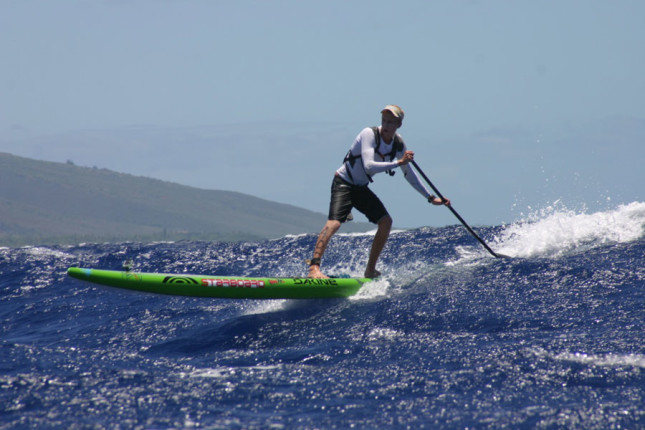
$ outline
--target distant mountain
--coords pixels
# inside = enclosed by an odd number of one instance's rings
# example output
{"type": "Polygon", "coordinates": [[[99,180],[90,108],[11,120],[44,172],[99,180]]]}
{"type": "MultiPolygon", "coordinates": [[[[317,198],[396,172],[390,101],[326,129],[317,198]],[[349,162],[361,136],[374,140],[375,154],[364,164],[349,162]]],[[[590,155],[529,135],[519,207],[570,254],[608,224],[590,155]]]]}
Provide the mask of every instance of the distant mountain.
{"type": "MultiPolygon", "coordinates": [[[[281,237],[288,234],[317,233],[326,219],[325,215],[289,205],[269,201],[237,192],[199,189],[168,182],[95,168],[79,167],[70,162],[66,164],[41,161],[0,153],[0,246],[16,246],[26,244],[76,243],[84,241],[169,240],[190,239],[228,241],[257,240],[281,237]]],[[[343,231],[367,231],[372,227],[365,223],[349,223],[343,231]]]]}

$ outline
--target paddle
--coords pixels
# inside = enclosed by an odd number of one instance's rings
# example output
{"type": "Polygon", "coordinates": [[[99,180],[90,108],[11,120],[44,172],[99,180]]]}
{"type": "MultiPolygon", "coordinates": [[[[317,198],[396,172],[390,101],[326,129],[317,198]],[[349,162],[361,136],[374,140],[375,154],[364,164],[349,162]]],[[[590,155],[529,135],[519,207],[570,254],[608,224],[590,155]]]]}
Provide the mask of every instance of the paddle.
{"type": "MultiPolygon", "coordinates": [[[[506,255],[496,253],[479,237],[451,205],[448,206],[448,207],[464,226],[485,248],[488,251],[496,258],[512,258],[506,255]]],[[[411,163],[421,175],[423,178],[434,191],[439,198],[443,201],[445,201],[445,199],[439,190],[434,186],[430,180],[425,174],[414,160],[412,160],[411,163]]]]}

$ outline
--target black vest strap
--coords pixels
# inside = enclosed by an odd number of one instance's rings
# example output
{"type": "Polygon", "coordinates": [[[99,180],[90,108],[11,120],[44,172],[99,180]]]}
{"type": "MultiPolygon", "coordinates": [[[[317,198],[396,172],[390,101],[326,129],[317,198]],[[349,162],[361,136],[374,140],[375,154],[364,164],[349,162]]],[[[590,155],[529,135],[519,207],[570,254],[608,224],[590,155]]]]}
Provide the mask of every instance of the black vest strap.
{"type": "MultiPolygon", "coordinates": [[[[379,150],[380,145],[381,141],[380,134],[378,127],[372,127],[375,136],[376,142],[376,146],[375,151],[382,159],[384,162],[386,156],[390,156],[388,161],[393,161],[396,157],[396,153],[402,149],[403,145],[398,135],[395,133],[391,150],[388,154],[382,154],[379,150]]],[[[395,172],[394,170],[388,170],[386,171],[390,176],[394,176],[395,172]]]]}
{"type": "MultiPolygon", "coordinates": [[[[371,127],[374,134],[376,143],[375,152],[385,161],[385,156],[389,157],[388,161],[392,161],[396,158],[396,154],[403,149],[403,143],[399,136],[395,132],[392,148],[390,152],[386,154],[382,154],[379,150],[381,139],[380,132],[378,127],[371,127]]],[[[360,153],[356,155],[352,154],[350,148],[343,161],[343,163],[349,163],[349,167],[346,167],[347,172],[351,180],[353,181],[350,167],[353,167],[357,159],[361,159],[362,164],[362,156],[360,153]]],[[[392,176],[396,173],[392,169],[385,172],[392,176]]],[[[366,171],[366,175],[371,183],[373,181],[371,177],[366,171]]]]}

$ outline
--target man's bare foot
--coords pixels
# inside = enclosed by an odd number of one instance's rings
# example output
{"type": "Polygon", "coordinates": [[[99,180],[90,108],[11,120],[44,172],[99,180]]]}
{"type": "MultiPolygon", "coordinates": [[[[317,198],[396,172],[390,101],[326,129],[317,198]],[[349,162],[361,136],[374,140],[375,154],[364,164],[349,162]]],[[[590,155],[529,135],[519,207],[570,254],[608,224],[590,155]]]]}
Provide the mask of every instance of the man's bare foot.
{"type": "Polygon", "coordinates": [[[364,277],[367,278],[375,279],[380,277],[381,275],[381,273],[377,270],[375,268],[372,272],[372,270],[366,270],[364,274],[364,277]]]}
{"type": "Polygon", "coordinates": [[[313,265],[311,266],[310,267],[308,276],[309,278],[320,279],[326,279],[329,277],[322,273],[319,266],[313,265]]]}

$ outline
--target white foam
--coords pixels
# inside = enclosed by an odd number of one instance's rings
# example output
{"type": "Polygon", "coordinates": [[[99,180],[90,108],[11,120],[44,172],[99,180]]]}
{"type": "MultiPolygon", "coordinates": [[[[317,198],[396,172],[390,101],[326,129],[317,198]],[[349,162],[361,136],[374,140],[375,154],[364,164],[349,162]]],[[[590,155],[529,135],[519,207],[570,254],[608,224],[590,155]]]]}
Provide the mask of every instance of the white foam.
{"type": "Polygon", "coordinates": [[[22,248],[26,253],[35,256],[51,256],[57,258],[73,258],[74,256],[68,253],[62,251],[56,250],[50,248],[42,247],[27,246],[22,248]]]}
{"type": "Polygon", "coordinates": [[[298,234],[287,234],[282,238],[272,239],[269,241],[278,241],[284,239],[284,238],[289,239],[296,239],[308,236],[311,233],[302,233],[298,234]]]}
{"type": "Polygon", "coordinates": [[[559,361],[573,362],[593,366],[617,368],[615,367],[632,367],[645,368],[645,355],[639,354],[616,354],[612,353],[604,354],[589,354],[581,352],[563,352],[556,354],[552,354],[541,348],[535,348],[532,352],[538,356],[543,357],[547,357],[559,361]]]}
{"type": "Polygon", "coordinates": [[[575,352],[577,353],[561,353],[554,356],[557,360],[569,361],[603,367],[634,367],[645,368],[645,355],[637,354],[608,354],[600,355],[575,352]]]}
{"type": "Polygon", "coordinates": [[[349,297],[350,300],[368,300],[383,297],[388,295],[388,289],[391,283],[384,277],[375,280],[367,283],[362,286],[358,292],[354,295],[349,297]]]}
{"type": "Polygon", "coordinates": [[[392,341],[403,338],[405,337],[403,333],[399,331],[387,328],[376,327],[369,332],[367,337],[370,342],[373,342],[383,340],[387,340],[392,341]]]}
{"type": "Polygon", "coordinates": [[[245,372],[243,371],[253,372],[257,371],[264,372],[270,372],[280,368],[280,365],[259,366],[222,367],[214,368],[195,368],[186,372],[179,372],[179,376],[183,378],[214,378],[218,379],[221,378],[228,379],[237,372],[245,372]]]}
{"type": "MultiPolygon", "coordinates": [[[[375,235],[377,231],[376,229],[372,229],[364,232],[339,232],[335,235],[342,237],[344,236],[347,237],[362,237],[364,236],[371,237],[375,235]]],[[[390,235],[392,235],[405,232],[408,230],[400,229],[392,229],[390,233],[390,235]]]]}
{"type": "Polygon", "coordinates": [[[242,315],[249,315],[269,313],[276,312],[288,309],[290,305],[294,304],[292,300],[284,299],[276,299],[272,300],[268,300],[250,301],[248,305],[243,307],[242,315]]]}
{"type": "Polygon", "coordinates": [[[589,214],[572,211],[562,207],[557,201],[554,205],[536,212],[524,220],[510,225],[504,229],[496,239],[492,247],[499,253],[515,257],[556,256],[578,249],[587,249],[592,246],[629,242],[641,238],[645,232],[645,203],[635,202],[625,205],[620,205],[616,209],[589,214]]]}

